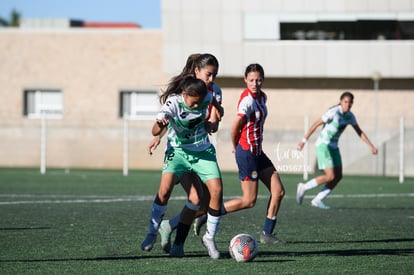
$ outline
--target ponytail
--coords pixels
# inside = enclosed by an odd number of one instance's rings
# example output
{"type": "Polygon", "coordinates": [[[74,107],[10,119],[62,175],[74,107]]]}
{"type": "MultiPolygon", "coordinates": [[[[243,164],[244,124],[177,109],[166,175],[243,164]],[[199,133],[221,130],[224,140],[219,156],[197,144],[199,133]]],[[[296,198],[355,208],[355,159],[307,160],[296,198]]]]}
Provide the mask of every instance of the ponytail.
{"type": "Polygon", "coordinates": [[[215,56],[211,54],[203,54],[195,53],[197,54],[192,54],[188,57],[185,65],[180,74],[172,78],[168,84],[167,88],[160,96],[160,104],[164,104],[169,96],[173,94],[180,94],[182,90],[181,89],[180,85],[184,78],[191,76],[195,77],[195,68],[201,69],[209,65],[215,66],[217,74],[219,64],[215,56]]]}

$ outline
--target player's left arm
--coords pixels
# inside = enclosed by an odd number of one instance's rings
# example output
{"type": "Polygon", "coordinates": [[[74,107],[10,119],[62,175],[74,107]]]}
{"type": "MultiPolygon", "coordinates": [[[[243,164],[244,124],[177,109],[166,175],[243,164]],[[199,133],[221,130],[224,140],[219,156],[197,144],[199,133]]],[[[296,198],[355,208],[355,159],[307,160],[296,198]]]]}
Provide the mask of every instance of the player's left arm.
{"type": "Polygon", "coordinates": [[[377,148],[373,145],[367,136],[362,130],[359,126],[358,124],[353,124],[355,125],[352,125],[354,129],[360,138],[370,147],[372,154],[376,155],[378,152],[377,148]]]}
{"type": "Polygon", "coordinates": [[[174,109],[174,104],[171,100],[167,100],[161,108],[160,112],[158,113],[156,117],[155,122],[152,128],[152,134],[154,137],[162,134],[166,134],[164,133],[163,132],[169,123],[169,118],[170,120],[174,116],[173,107],[174,109]]]}
{"type": "Polygon", "coordinates": [[[213,105],[212,112],[211,116],[215,115],[215,119],[219,121],[221,120],[221,119],[224,115],[224,109],[221,105],[216,99],[214,96],[211,104],[213,105]]]}
{"type": "Polygon", "coordinates": [[[219,124],[223,115],[224,115],[224,109],[214,96],[211,105],[212,105],[209,121],[205,124],[209,127],[206,127],[207,130],[209,134],[214,133],[218,131],[219,124]]]}
{"type": "Polygon", "coordinates": [[[156,119],[152,128],[152,134],[154,137],[157,136],[161,135],[161,134],[167,126],[169,122],[167,117],[165,116],[161,116],[163,115],[162,113],[160,117],[156,119]]]}
{"type": "Polygon", "coordinates": [[[153,155],[152,154],[157,148],[160,143],[162,138],[167,131],[167,129],[165,126],[161,131],[159,135],[154,136],[153,140],[149,143],[147,147],[147,151],[149,155],[153,155]]]}
{"type": "Polygon", "coordinates": [[[220,120],[221,122],[220,115],[217,110],[214,106],[211,108],[211,112],[209,120],[206,123],[207,127],[206,128],[209,134],[214,133],[218,131],[220,120]]]}

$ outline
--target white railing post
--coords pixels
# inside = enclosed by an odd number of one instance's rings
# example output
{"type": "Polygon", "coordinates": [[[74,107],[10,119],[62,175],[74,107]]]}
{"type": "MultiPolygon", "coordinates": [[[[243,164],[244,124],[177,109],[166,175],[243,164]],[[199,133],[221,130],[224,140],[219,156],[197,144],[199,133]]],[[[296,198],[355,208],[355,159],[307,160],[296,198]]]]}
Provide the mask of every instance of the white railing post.
{"type": "MultiPolygon", "coordinates": [[[[303,149],[304,154],[303,163],[303,178],[305,181],[308,180],[309,175],[308,174],[309,155],[309,147],[307,143],[306,143],[303,149]]],[[[309,115],[305,115],[304,120],[304,132],[306,135],[306,133],[309,128],[309,115]]]]}
{"type": "Polygon", "coordinates": [[[405,133],[404,116],[401,116],[400,119],[400,144],[399,148],[400,148],[399,170],[399,183],[404,183],[404,165],[405,167],[404,158],[404,148],[405,136],[404,138],[405,133]]]}
{"type": "Polygon", "coordinates": [[[123,175],[126,176],[128,175],[128,158],[129,160],[128,152],[128,148],[129,136],[128,138],[129,132],[129,127],[128,122],[129,118],[127,113],[124,113],[123,127],[124,133],[123,146],[123,175]]]}
{"type": "Polygon", "coordinates": [[[41,128],[40,147],[40,172],[41,174],[45,174],[46,170],[46,152],[47,146],[46,134],[47,130],[46,119],[46,115],[43,111],[41,118],[41,128]]]}
{"type": "MultiPolygon", "coordinates": [[[[374,141],[377,146],[379,146],[379,136],[378,121],[378,117],[379,107],[378,109],[379,101],[378,96],[379,90],[379,83],[382,77],[381,73],[378,71],[374,71],[372,75],[372,78],[374,86],[373,88],[374,92],[374,117],[375,137],[375,141],[374,141]]],[[[378,175],[378,160],[377,158],[373,158],[373,173],[374,175],[378,175]]]]}

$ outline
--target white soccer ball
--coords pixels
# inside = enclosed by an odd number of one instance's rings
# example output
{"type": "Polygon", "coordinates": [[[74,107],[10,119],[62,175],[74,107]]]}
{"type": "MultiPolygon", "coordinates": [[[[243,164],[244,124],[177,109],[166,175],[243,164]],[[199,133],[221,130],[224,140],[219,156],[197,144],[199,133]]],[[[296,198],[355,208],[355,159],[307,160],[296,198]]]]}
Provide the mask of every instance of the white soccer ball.
{"type": "Polygon", "coordinates": [[[251,261],[257,256],[258,252],[258,244],[255,238],[249,234],[243,233],[235,236],[234,236],[230,242],[229,248],[229,252],[232,258],[236,260],[238,262],[247,262],[251,261]]]}

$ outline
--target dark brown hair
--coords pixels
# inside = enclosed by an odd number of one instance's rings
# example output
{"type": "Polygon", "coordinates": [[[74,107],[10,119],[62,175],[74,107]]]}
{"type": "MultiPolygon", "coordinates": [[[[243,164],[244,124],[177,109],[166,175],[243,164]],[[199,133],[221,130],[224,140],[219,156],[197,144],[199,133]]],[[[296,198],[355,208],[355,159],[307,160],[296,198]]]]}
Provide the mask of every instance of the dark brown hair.
{"type": "Polygon", "coordinates": [[[246,67],[245,73],[245,77],[247,77],[248,73],[253,72],[258,72],[261,76],[263,79],[263,81],[265,77],[264,74],[264,70],[262,66],[260,64],[254,63],[255,64],[251,64],[246,67]]]}
{"type": "Polygon", "coordinates": [[[211,54],[205,53],[207,54],[193,54],[188,57],[185,65],[181,73],[171,79],[168,85],[166,90],[160,95],[160,101],[162,104],[166,102],[166,100],[170,95],[175,94],[180,94],[182,91],[180,84],[186,77],[193,76],[195,79],[195,68],[201,69],[207,66],[214,66],[216,69],[216,74],[218,71],[219,63],[215,56],[211,54]]]}

